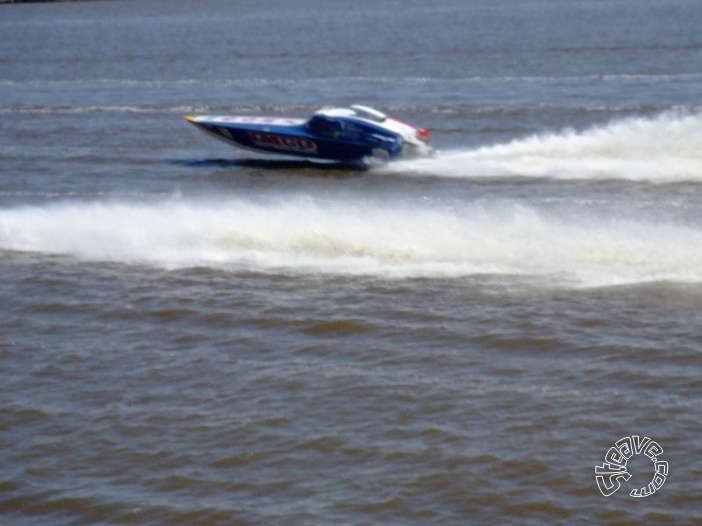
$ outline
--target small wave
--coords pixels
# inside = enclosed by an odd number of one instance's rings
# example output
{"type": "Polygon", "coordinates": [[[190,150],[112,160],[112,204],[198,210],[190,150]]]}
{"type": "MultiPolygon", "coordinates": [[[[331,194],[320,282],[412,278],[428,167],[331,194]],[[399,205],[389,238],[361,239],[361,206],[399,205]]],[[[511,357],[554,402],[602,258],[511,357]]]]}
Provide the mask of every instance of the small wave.
{"type": "Polygon", "coordinates": [[[67,79],[40,79],[20,80],[6,79],[0,80],[0,86],[16,87],[21,86],[44,87],[69,86],[117,86],[141,88],[145,87],[162,88],[182,86],[279,86],[334,84],[382,84],[405,85],[439,84],[444,85],[498,83],[574,83],[600,81],[605,82],[646,82],[650,83],[695,82],[702,80],[702,73],[696,72],[670,74],[658,73],[629,74],[625,73],[573,75],[492,76],[488,75],[461,77],[431,77],[409,76],[401,77],[379,76],[347,76],[295,78],[266,78],[262,77],[209,79],[205,78],[181,79],[143,79],[121,78],[67,79]]]}
{"type": "MultiPolygon", "coordinates": [[[[212,112],[217,110],[218,106],[205,106],[201,105],[193,106],[188,105],[166,106],[131,106],[127,105],[123,106],[103,105],[77,105],[73,106],[28,106],[0,107],[0,113],[25,114],[77,114],[100,113],[134,113],[143,114],[162,113],[166,112],[179,114],[212,112]]],[[[256,111],[263,109],[263,106],[235,106],[237,107],[228,106],[225,108],[229,111],[243,110],[256,111]]]]}
{"type": "Polygon", "coordinates": [[[166,111],[180,111],[184,113],[197,111],[194,107],[184,106],[165,109],[156,107],[138,106],[90,105],[78,105],[74,106],[28,106],[0,107],[0,113],[5,114],[76,114],[99,113],[154,113],[166,111]]]}
{"type": "Polygon", "coordinates": [[[97,113],[123,113],[146,114],[169,113],[179,114],[225,112],[230,113],[258,113],[267,112],[271,113],[313,111],[319,108],[319,105],[290,104],[286,105],[278,104],[248,104],[246,105],[118,105],[85,105],[51,106],[28,105],[0,106],[0,114],[58,114],[73,115],[97,113]]]}

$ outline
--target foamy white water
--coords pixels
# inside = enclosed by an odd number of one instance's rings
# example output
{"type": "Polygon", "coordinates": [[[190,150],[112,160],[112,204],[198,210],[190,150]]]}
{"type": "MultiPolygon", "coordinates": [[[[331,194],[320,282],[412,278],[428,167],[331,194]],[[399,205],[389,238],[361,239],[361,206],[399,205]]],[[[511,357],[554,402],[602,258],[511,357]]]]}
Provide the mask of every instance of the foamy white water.
{"type": "Polygon", "coordinates": [[[465,276],[477,274],[502,274],[545,277],[567,285],[593,286],[652,281],[702,282],[702,227],[637,217],[606,217],[540,210],[534,205],[511,201],[487,201],[457,205],[429,204],[421,209],[398,202],[368,203],[355,199],[314,198],[296,195],[284,200],[222,199],[171,199],[152,202],[95,202],[26,207],[0,211],[0,245],[1,249],[68,255],[87,260],[146,264],[171,268],[207,266],[241,269],[395,276],[465,276]]]}
{"type": "Polygon", "coordinates": [[[657,182],[702,181],[702,113],[682,111],[668,111],[653,118],[632,118],[616,121],[582,131],[567,129],[560,132],[532,136],[505,144],[492,145],[472,150],[442,152],[437,158],[406,162],[391,166],[389,170],[409,171],[450,177],[511,176],[546,177],[558,179],[616,179],[657,182]]]}

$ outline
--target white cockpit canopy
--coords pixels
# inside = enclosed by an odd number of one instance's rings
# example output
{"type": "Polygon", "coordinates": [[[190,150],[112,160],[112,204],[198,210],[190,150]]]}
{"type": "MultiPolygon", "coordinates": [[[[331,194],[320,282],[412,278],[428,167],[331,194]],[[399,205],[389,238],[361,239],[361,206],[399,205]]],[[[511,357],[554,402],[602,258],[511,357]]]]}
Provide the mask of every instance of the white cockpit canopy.
{"type": "Polygon", "coordinates": [[[351,108],[358,116],[366,119],[378,122],[383,122],[387,117],[384,113],[369,107],[361,105],[352,105],[351,108]]]}

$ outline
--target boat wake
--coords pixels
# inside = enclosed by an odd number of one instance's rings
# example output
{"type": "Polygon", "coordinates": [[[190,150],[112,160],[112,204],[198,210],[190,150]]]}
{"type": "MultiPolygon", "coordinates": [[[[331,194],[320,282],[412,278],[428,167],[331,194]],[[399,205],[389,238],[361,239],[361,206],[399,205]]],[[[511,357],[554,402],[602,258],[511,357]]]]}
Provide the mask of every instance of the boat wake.
{"type": "Polygon", "coordinates": [[[40,254],[61,254],[88,261],[125,263],[171,269],[205,267],[228,270],[302,274],[370,275],[388,278],[431,277],[502,276],[570,287],[593,287],[654,282],[702,283],[702,228],[696,220],[682,222],[674,216],[652,218],[643,210],[630,215],[603,217],[595,212],[584,214],[564,208],[545,210],[539,205],[506,200],[481,200],[464,205],[428,201],[423,207],[389,198],[369,201],[361,196],[307,195],[297,194],[284,196],[186,198],[176,197],[145,202],[129,201],[66,203],[0,209],[0,251],[21,251],[40,254]]]}
{"type": "Polygon", "coordinates": [[[674,109],[652,118],[633,118],[615,121],[609,124],[580,131],[569,129],[556,133],[536,135],[506,143],[469,150],[445,151],[435,158],[396,163],[387,167],[387,171],[447,177],[538,177],[569,180],[576,179],[617,179],[660,183],[686,181],[702,182],[702,114],[674,109]]]}

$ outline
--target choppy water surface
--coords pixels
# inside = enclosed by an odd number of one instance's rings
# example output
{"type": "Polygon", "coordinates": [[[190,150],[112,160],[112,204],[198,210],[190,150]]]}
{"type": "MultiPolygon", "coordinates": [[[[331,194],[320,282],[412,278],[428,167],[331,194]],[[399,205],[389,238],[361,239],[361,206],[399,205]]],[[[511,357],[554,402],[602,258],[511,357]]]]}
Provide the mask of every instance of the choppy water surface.
{"type": "Polygon", "coordinates": [[[692,523],[702,520],[701,366],[702,288],[702,63],[701,10],[696,2],[399,2],[209,2],[99,2],[0,6],[0,279],[3,285],[0,306],[0,522],[11,524],[394,524],[692,523]],[[299,163],[254,160],[188,127],[185,113],[237,113],[305,116],[321,105],[365,103],[431,129],[439,156],[360,173],[299,163]],[[627,494],[651,481],[655,467],[643,454],[630,459],[631,479],[609,498],[599,493],[594,471],[617,440],[634,434],[660,443],[670,472],[657,493],[637,500],[627,494]]]}

